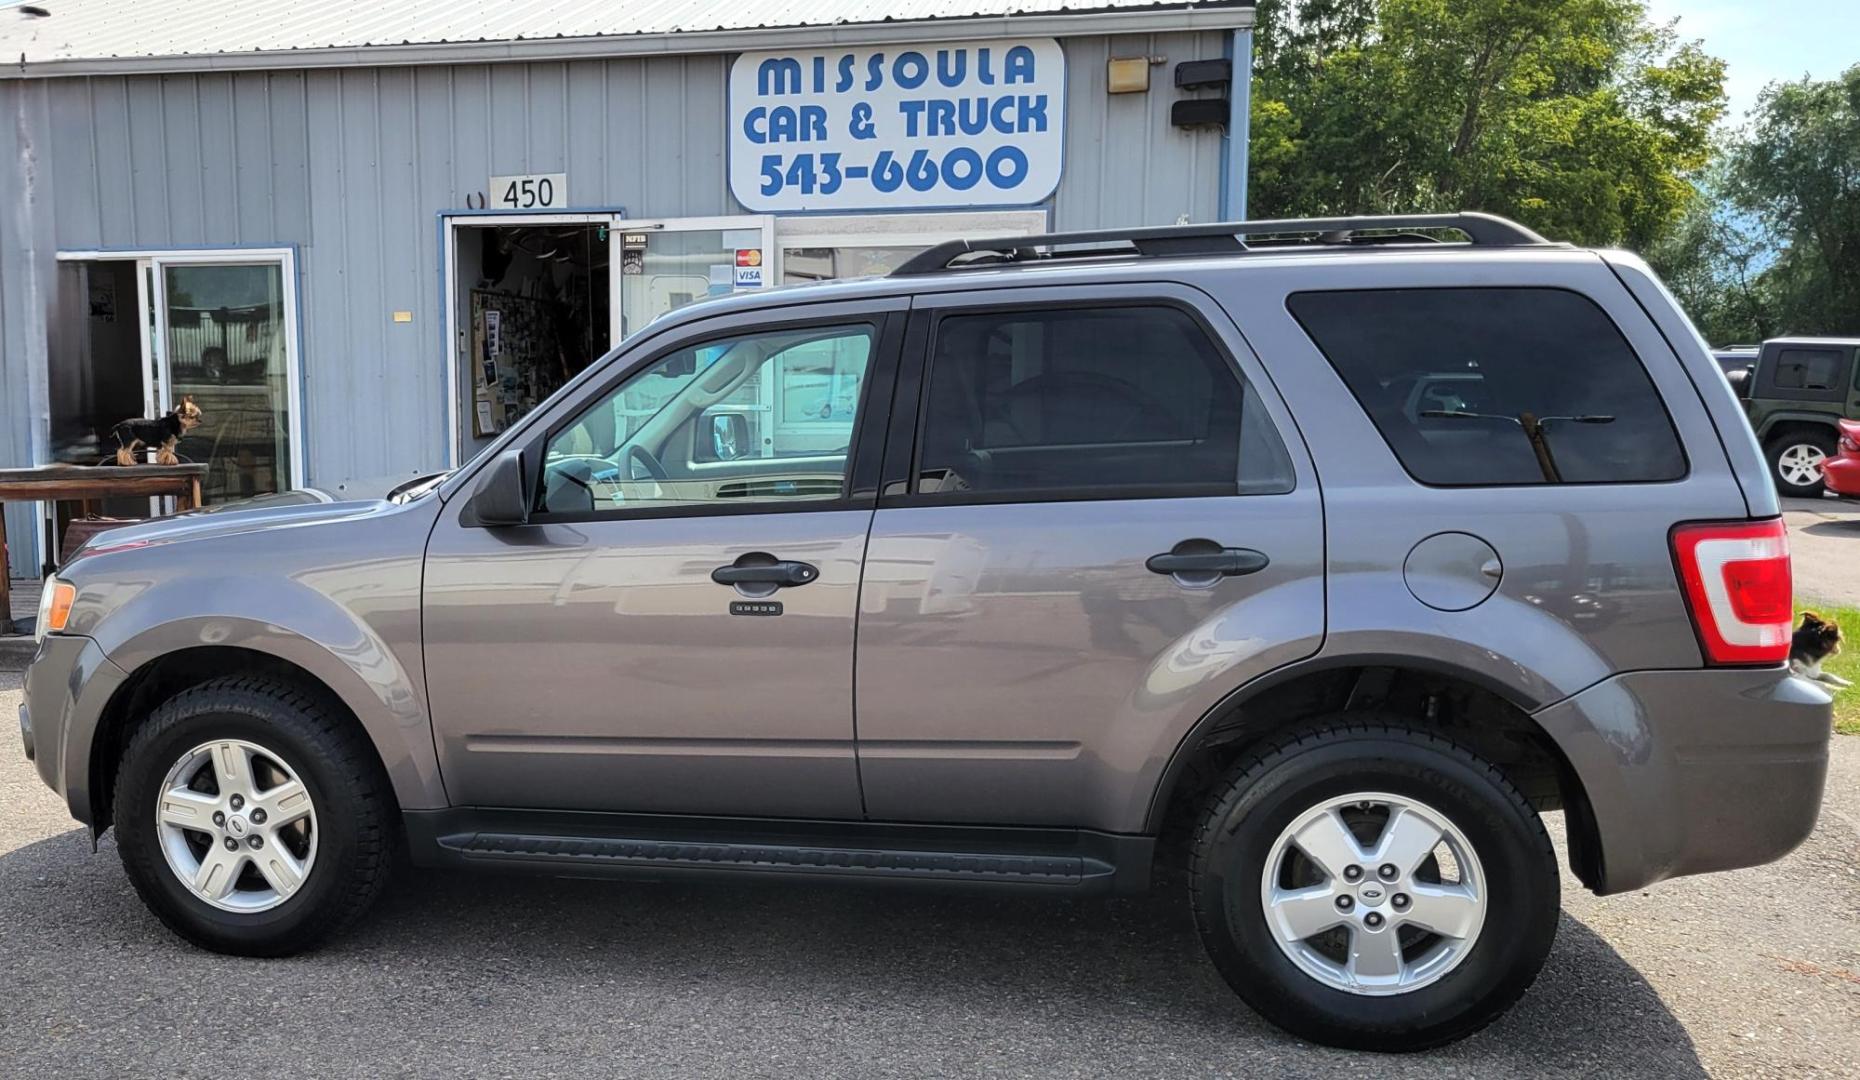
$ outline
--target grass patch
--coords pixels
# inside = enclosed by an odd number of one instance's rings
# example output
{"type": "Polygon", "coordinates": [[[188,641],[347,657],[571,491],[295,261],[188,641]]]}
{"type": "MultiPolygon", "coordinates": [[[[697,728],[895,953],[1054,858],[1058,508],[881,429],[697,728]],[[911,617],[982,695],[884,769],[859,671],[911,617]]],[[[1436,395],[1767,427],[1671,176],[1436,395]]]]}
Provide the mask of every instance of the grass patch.
{"type": "Polygon", "coordinates": [[[1841,625],[1846,640],[1842,653],[1823,664],[1823,670],[1839,675],[1858,685],[1844,689],[1826,688],[1835,696],[1834,713],[1836,731],[1843,734],[1860,736],[1860,607],[1797,601],[1796,610],[1798,614],[1805,609],[1815,610],[1825,618],[1831,618],[1841,625]]]}

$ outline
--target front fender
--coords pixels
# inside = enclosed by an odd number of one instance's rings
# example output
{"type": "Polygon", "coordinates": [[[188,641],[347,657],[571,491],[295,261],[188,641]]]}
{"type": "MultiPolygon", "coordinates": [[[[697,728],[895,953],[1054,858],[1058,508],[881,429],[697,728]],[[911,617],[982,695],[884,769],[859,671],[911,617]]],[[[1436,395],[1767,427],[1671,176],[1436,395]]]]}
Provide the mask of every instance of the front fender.
{"type": "MultiPolygon", "coordinates": [[[[195,647],[233,647],[274,656],[308,672],[339,699],[358,718],[380,756],[401,807],[405,809],[432,809],[446,806],[428,721],[422,683],[374,629],[311,589],[294,589],[281,593],[276,582],[266,582],[266,618],[231,613],[233,606],[204,600],[202,610],[122,634],[109,632],[130,623],[115,617],[100,625],[99,641],[110,661],[132,675],[159,658],[195,647]]],[[[149,601],[159,605],[164,598],[152,593],[149,601]]],[[[223,583],[236,589],[238,578],[223,583]]]]}
{"type": "MultiPolygon", "coordinates": [[[[77,559],[59,573],[78,588],[67,632],[91,637],[112,663],[133,676],[159,658],[202,647],[247,649],[293,664],[319,681],[357,717],[380,757],[403,809],[428,809],[446,806],[429,724],[420,636],[421,564],[435,506],[380,507],[267,529],[116,549],[77,559]]],[[[90,716],[78,738],[87,754],[98,719],[90,716]]]]}

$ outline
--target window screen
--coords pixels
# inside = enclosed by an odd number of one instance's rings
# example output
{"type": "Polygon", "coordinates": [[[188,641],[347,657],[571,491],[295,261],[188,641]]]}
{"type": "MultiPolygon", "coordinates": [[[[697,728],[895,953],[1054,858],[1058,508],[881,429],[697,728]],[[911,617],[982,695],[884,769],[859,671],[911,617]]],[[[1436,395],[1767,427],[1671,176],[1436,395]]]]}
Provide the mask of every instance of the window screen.
{"type": "Polygon", "coordinates": [[[1053,497],[1207,495],[1287,491],[1292,487],[1290,463],[1269,419],[1198,324],[1184,312],[1167,306],[995,312],[947,317],[938,323],[929,370],[927,415],[922,435],[918,490],[923,493],[1010,492],[1053,497]]]}
{"type": "Polygon", "coordinates": [[[1340,375],[1409,473],[1423,483],[1439,485],[1496,485],[1666,481],[1685,475],[1686,462],[1672,423],[1643,365],[1608,316],[1591,301],[1573,292],[1550,288],[1389,290],[1303,293],[1289,298],[1288,307],[1340,375]]]}
{"type": "Polygon", "coordinates": [[[1842,387],[1843,352],[1833,350],[1783,349],[1778,356],[1774,383],[1778,388],[1812,390],[1836,390],[1842,387]]]}

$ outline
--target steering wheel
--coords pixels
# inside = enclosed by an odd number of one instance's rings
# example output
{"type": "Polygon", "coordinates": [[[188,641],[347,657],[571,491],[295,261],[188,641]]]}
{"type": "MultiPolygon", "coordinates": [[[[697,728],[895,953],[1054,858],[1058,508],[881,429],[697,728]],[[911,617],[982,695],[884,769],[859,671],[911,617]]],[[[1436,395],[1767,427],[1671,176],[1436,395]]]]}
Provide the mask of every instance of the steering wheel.
{"type": "Polygon", "coordinates": [[[657,482],[663,482],[669,480],[669,475],[657,458],[644,446],[636,443],[629,446],[626,452],[627,469],[629,479],[639,479],[633,468],[635,464],[645,471],[645,478],[657,482]]]}
{"type": "Polygon", "coordinates": [[[594,510],[596,499],[594,490],[593,465],[587,457],[578,456],[547,463],[544,470],[541,508],[552,511],[594,510]]]}

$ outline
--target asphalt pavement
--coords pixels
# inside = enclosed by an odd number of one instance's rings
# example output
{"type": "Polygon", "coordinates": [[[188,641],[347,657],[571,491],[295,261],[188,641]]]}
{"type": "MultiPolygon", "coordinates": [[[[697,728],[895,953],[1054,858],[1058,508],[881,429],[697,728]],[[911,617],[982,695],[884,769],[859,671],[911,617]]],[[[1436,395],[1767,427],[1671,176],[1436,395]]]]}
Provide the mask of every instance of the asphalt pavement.
{"type": "Polygon", "coordinates": [[[1813,499],[1783,498],[1784,517],[1789,529],[1794,583],[1799,597],[1860,607],[1860,500],[1828,497],[1813,499]]]}
{"type": "MultiPolygon", "coordinates": [[[[1206,962],[1179,895],[1077,902],[800,886],[640,885],[408,872],[363,927],[315,954],[276,962],[219,957],[182,944],[147,914],[127,884],[109,836],[98,853],[13,744],[0,746],[0,1075],[77,1077],[278,1075],[328,1077],[1320,1077],[1324,1078],[1854,1076],[1860,1057],[1860,738],[1840,738],[1819,831],[1793,855],[1770,867],[1666,883],[1642,893],[1599,900],[1566,881],[1562,929],[1544,975],[1509,1016],[1471,1040],[1423,1056],[1387,1057],[1331,1051],[1287,1038],[1239,1004],[1206,962]]],[[[16,710],[18,674],[0,671],[0,717],[16,710]]]]}

